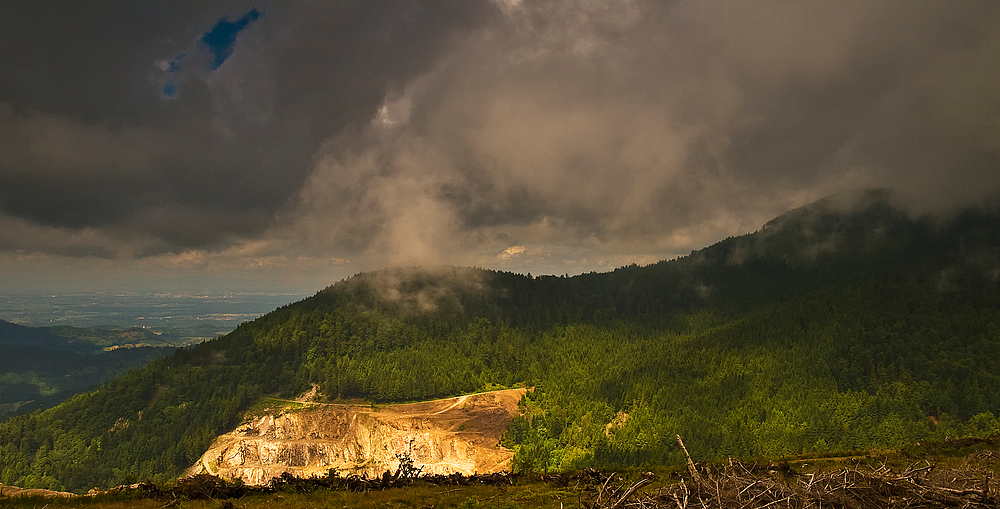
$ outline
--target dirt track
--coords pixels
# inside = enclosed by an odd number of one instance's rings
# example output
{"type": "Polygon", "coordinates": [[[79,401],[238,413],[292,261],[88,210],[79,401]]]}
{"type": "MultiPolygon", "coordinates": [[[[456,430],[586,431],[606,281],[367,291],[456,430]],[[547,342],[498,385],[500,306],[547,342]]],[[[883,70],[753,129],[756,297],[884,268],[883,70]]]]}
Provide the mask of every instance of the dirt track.
{"type": "Polygon", "coordinates": [[[0,485],[0,499],[7,497],[29,497],[64,498],[77,496],[73,493],[56,491],[45,489],[24,489],[14,486],[6,486],[0,485]]]}
{"type": "Polygon", "coordinates": [[[513,453],[499,446],[503,431],[517,412],[517,405],[526,390],[510,389],[417,403],[390,405],[374,409],[366,406],[310,403],[307,409],[276,415],[268,414],[221,436],[188,473],[206,472],[234,479],[239,477],[245,484],[260,485],[285,472],[300,476],[321,474],[332,468],[347,473],[366,474],[372,478],[399,465],[397,454],[409,454],[417,468],[423,468],[424,473],[440,474],[461,473],[488,473],[506,470],[513,453]]]}

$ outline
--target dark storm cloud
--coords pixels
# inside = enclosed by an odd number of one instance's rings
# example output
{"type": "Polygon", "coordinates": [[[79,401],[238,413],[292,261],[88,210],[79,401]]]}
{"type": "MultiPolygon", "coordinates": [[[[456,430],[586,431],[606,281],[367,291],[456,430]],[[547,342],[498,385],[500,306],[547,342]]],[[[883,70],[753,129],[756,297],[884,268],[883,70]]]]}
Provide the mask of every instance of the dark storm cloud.
{"type": "Polygon", "coordinates": [[[927,2],[627,2],[612,4],[581,2],[505,2],[505,21],[454,49],[430,72],[387,99],[383,116],[364,134],[332,141],[303,192],[301,235],[329,248],[351,246],[363,253],[382,255],[378,263],[456,262],[494,252],[502,261],[510,244],[526,244],[525,257],[568,247],[559,257],[596,256],[628,253],[665,256],[685,252],[726,236],[751,230],[784,210],[831,193],[871,186],[894,187],[914,206],[932,207],[977,199],[1000,185],[997,74],[1000,69],[999,6],[979,1],[956,6],[927,2]]]}
{"type": "Polygon", "coordinates": [[[0,213],[48,228],[107,228],[130,231],[132,237],[147,237],[146,249],[223,246],[237,236],[251,236],[269,227],[274,214],[299,187],[321,142],[348,126],[367,123],[389,85],[405,82],[427,66],[457,31],[474,27],[496,10],[487,4],[467,2],[322,2],[270,5],[258,11],[247,1],[201,2],[4,3],[0,21],[0,213]],[[164,98],[164,86],[174,87],[172,97],[164,98]]]}
{"type": "MultiPolygon", "coordinates": [[[[451,263],[586,270],[672,256],[751,229],[790,208],[832,193],[863,187],[893,187],[912,207],[937,208],[976,200],[1000,187],[1000,4],[987,1],[952,3],[901,1],[784,2],[628,1],[623,2],[498,0],[493,2],[316,2],[257,6],[245,3],[117,5],[100,8],[5,7],[0,82],[0,211],[28,239],[21,248],[59,253],[57,236],[73,234],[79,253],[91,242],[113,256],[138,256],[196,248],[267,258],[283,252],[354,259],[357,269],[397,263],[451,263]],[[202,48],[206,32],[240,24],[217,70],[218,53],[202,48]]],[[[18,250],[18,239],[0,235],[4,248],[18,250]]]]}
{"type": "MultiPolygon", "coordinates": [[[[849,166],[865,168],[876,183],[905,189],[917,200],[928,200],[935,191],[947,194],[948,202],[970,198],[998,184],[996,174],[998,96],[993,88],[1000,76],[997,5],[984,2],[945,5],[929,2],[905,3],[878,2],[865,5],[831,5],[824,10],[848,13],[813,11],[815,23],[829,24],[850,37],[845,44],[825,46],[829,31],[817,26],[812,36],[789,38],[780,31],[784,25],[763,26],[788,44],[782,49],[775,44],[754,50],[753,40],[745,40],[749,52],[767,50],[771,55],[757,55],[765,73],[748,69],[754,76],[744,82],[744,114],[753,120],[745,127],[733,129],[729,157],[745,176],[770,180],[776,175],[799,187],[806,187],[823,175],[841,173],[849,166]],[[796,72],[776,72],[767,65],[770,58],[802,59],[796,72]],[[970,162],[968,156],[984,150],[993,154],[993,171],[970,162]],[[972,178],[982,185],[951,185],[972,178]],[[816,69],[807,59],[816,57],[816,69]],[[957,106],[966,111],[947,111],[957,106]],[[824,63],[832,52],[834,60],[824,63]]],[[[737,22],[720,24],[720,28],[758,23],[764,12],[737,22]]],[[[730,37],[739,43],[742,33],[730,37]]]]}

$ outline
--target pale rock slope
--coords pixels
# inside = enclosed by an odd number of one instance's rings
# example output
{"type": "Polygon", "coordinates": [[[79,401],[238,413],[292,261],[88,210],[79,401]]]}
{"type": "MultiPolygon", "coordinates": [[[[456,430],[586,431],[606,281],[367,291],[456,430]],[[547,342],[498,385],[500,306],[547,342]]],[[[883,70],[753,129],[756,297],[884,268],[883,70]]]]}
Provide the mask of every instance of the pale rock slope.
{"type": "Polygon", "coordinates": [[[399,464],[398,455],[407,454],[424,474],[489,473],[507,470],[513,453],[499,445],[503,431],[518,412],[517,406],[526,389],[510,389],[418,403],[372,407],[355,405],[307,403],[304,409],[265,414],[218,438],[198,463],[188,470],[189,475],[205,472],[230,479],[239,479],[247,485],[261,485],[286,472],[299,477],[325,474],[331,468],[343,474],[378,476],[388,470],[395,471],[399,464]]]}

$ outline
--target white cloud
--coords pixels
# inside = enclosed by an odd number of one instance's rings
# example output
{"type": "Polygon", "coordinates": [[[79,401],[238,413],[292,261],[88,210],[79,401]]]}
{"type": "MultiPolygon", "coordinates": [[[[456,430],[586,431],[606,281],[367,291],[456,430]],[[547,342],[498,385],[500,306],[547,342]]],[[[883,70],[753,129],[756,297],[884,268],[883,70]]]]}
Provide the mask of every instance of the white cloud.
{"type": "Polygon", "coordinates": [[[520,255],[524,253],[526,249],[524,246],[517,245],[513,245],[503,250],[497,257],[501,260],[508,260],[516,256],[520,255]]]}

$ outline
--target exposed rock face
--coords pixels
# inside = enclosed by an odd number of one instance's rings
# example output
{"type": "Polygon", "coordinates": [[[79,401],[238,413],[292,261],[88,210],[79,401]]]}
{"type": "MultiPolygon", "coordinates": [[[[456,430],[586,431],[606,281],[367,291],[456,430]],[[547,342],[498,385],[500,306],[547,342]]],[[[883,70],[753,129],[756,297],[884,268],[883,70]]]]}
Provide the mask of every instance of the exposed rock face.
{"type": "Polygon", "coordinates": [[[512,389],[420,403],[393,405],[374,410],[369,407],[331,404],[310,404],[308,409],[276,415],[266,415],[218,438],[188,474],[206,472],[232,479],[240,479],[247,485],[264,485],[272,478],[286,472],[302,477],[321,474],[332,468],[346,474],[377,476],[398,466],[397,454],[408,453],[417,467],[427,474],[487,473],[505,470],[513,454],[499,445],[503,431],[517,412],[517,404],[526,390],[512,389]]]}

